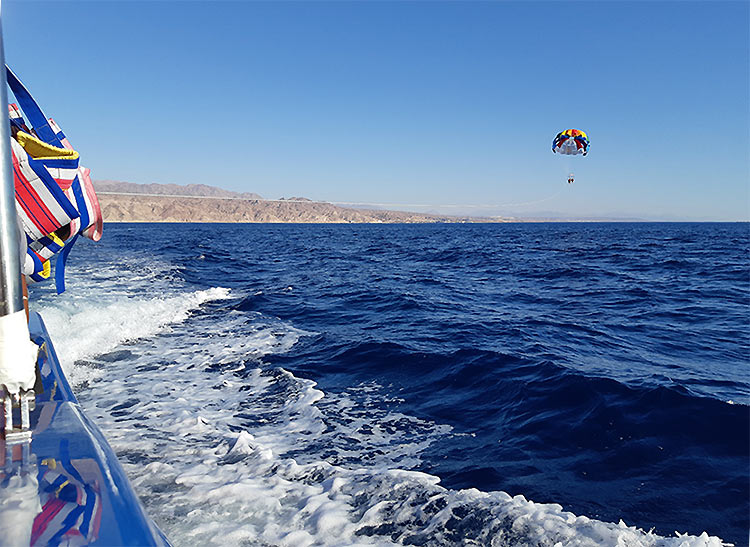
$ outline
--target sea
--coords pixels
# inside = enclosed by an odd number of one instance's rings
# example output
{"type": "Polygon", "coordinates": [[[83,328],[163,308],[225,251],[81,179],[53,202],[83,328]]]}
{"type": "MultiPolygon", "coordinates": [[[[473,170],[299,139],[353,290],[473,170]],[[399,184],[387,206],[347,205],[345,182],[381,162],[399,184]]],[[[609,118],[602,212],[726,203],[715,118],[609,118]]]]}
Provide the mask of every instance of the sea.
{"type": "Polygon", "coordinates": [[[67,265],[67,292],[57,296],[51,283],[31,287],[32,308],[41,312],[80,403],[111,443],[149,514],[176,546],[527,545],[531,546],[604,545],[639,546],[748,545],[750,501],[750,223],[501,223],[485,224],[108,224],[101,242],[78,241],[67,265]]]}

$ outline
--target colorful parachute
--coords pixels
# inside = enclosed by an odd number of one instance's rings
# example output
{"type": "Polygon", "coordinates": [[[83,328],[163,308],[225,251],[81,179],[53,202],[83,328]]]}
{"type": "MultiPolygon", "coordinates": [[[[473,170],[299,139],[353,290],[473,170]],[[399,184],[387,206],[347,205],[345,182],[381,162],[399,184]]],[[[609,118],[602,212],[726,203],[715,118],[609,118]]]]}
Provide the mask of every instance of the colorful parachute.
{"type": "Polygon", "coordinates": [[[580,155],[587,156],[589,148],[589,139],[585,132],[577,129],[567,129],[557,134],[552,144],[552,152],[567,155],[580,155]]]}

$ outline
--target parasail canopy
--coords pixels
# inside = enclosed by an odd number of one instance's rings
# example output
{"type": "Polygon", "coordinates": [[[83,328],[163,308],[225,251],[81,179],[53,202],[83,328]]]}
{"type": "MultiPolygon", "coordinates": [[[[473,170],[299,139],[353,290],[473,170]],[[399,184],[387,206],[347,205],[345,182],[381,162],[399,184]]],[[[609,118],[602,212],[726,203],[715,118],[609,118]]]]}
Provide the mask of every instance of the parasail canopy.
{"type": "Polygon", "coordinates": [[[580,155],[587,156],[589,149],[589,139],[586,133],[577,129],[567,129],[557,134],[552,144],[552,152],[565,155],[580,155]]]}

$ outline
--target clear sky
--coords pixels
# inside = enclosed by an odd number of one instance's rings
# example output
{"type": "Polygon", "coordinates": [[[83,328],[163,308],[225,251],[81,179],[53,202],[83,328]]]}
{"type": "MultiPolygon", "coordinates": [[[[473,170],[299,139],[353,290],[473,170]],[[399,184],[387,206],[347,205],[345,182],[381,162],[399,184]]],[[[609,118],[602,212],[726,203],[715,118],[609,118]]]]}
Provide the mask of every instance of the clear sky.
{"type": "Polygon", "coordinates": [[[185,184],[202,183],[270,198],[301,196],[318,200],[430,205],[432,210],[526,215],[550,212],[573,216],[633,216],[652,219],[747,220],[750,216],[749,2],[183,2],[45,2],[4,0],[2,6],[6,58],[49,115],[57,120],[96,179],[185,184]],[[568,186],[566,160],[551,153],[551,142],[557,131],[579,127],[591,136],[591,153],[575,161],[576,184],[568,186]]]}

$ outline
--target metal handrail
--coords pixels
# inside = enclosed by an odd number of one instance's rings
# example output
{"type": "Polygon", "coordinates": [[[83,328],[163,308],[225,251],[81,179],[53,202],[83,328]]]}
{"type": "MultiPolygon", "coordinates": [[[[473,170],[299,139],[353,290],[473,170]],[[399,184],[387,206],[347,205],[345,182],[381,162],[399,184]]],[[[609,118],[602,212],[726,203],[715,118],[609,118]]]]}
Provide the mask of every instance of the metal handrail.
{"type": "MultiPolygon", "coordinates": [[[[23,309],[23,298],[19,242],[19,230],[16,209],[14,183],[11,153],[10,128],[8,114],[8,92],[3,69],[3,82],[0,86],[0,316],[10,315],[23,309]]],[[[2,35],[2,17],[0,13],[0,67],[5,67],[5,59],[2,35]]]]}
{"type": "MultiPolygon", "coordinates": [[[[8,110],[8,96],[5,73],[3,69],[3,82],[0,86],[0,318],[4,323],[15,327],[2,332],[3,338],[0,343],[4,347],[15,348],[11,351],[4,350],[0,358],[10,362],[0,362],[3,371],[15,370],[8,378],[0,378],[0,390],[2,426],[2,436],[6,445],[30,442],[31,436],[29,416],[29,409],[33,404],[34,390],[23,391],[24,386],[17,392],[8,386],[18,384],[18,371],[27,378],[33,375],[34,360],[27,348],[31,344],[23,317],[17,317],[24,312],[22,283],[20,234],[16,209],[14,176],[12,166],[11,140],[8,110]],[[16,422],[13,415],[14,406],[19,409],[20,419],[16,422]]],[[[5,60],[2,31],[2,17],[0,13],[0,68],[5,68],[5,60]]]]}

